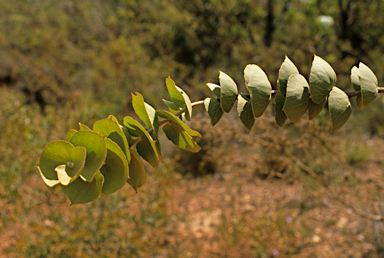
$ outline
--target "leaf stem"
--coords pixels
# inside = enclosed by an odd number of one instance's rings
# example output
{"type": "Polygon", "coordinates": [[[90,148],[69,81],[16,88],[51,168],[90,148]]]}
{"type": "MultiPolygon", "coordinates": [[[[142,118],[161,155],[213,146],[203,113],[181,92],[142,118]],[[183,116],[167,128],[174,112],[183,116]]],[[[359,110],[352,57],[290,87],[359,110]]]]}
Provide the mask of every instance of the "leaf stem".
{"type": "MultiPolygon", "coordinates": [[[[346,93],[349,98],[359,96],[361,95],[361,90],[357,90],[359,91],[350,92],[346,92],[346,93]]],[[[384,87],[378,87],[378,93],[384,93],[384,87]]]]}

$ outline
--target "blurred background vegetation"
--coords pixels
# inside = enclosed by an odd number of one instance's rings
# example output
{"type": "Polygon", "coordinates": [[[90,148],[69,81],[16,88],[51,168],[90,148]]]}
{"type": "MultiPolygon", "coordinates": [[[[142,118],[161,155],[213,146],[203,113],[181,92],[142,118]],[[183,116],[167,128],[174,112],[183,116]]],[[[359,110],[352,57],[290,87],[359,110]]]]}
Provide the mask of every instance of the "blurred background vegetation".
{"type": "Polygon", "coordinates": [[[140,92],[149,103],[158,109],[166,109],[161,100],[167,97],[164,80],[169,75],[196,101],[208,96],[205,83],[218,81],[218,70],[226,72],[238,83],[241,92],[246,92],[242,71],[247,64],[254,63],[262,67],[275,88],[279,68],[286,53],[308,79],[313,55],[319,55],[333,66],[338,76],[337,85],[347,91],[352,90],[349,78],[351,67],[363,61],[376,73],[380,84],[384,79],[384,15],[384,2],[380,0],[237,0],[160,0],[91,1],[87,0],[28,0],[12,1],[0,0],[0,142],[0,256],[5,257],[319,257],[380,257],[384,255],[383,224],[359,215],[354,207],[377,215],[382,210],[384,190],[383,167],[384,118],[382,97],[363,110],[354,110],[351,118],[340,132],[329,136],[329,115],[326,110],[311,123],[303,119],[296,124],[289,123],[281,130],[274,124],[272,105],[264,116],[256,121],[255,128],[248,135],[232,111],[213,129],[202,109],[190,126],[202,132],[201,153],[192,155],[168,145],[163,149],[167,158],[162,166],[155,170],[149,168],[148,182],[137,195],[128,185],[115,194],[102,197],[90,204],[71,207],[60,189],[47,189],[34,167],[44,146],[51,140],[62,139],[69,128],[76,128],[78,121],[88,125],[113,113],[121,121],[124,116],[133,114],[130,92],[140,92]],[[309,176],[311,171],[326,183],[321,184],[309,176]]]}

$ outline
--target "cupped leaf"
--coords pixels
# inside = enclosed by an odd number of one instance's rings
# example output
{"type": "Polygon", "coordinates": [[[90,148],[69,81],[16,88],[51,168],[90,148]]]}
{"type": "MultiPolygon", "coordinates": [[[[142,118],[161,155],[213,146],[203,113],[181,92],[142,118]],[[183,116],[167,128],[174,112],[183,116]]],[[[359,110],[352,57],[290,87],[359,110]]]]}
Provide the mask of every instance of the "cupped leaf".
{"type": "Polygon", "coordinates": [[[163,130],[167,138],[180,148],[187,150],[191,152],[197,152],[201,149],[193,139],[191,135],[187,133],[184,129],[177,124],[172,121],[173,122],[167,123],[169,124],[164,125],[163,130]]]}
{"type": "Polygon", "coordinates": [[[136,92],[137,96],[132,93],[132,104],[136,114],[144,123],[148,129],[152,127],[156,134],[158,131],[159,125],[156,113],[156,111],[153,107],[148,104],[144,102],[143,96],[139,93],[136,92]]]}
{"type": "Polygon", "coordinates": [[[224,113],[221,107],[220,103],[217,99],[213,98],[206,98],[204,101],[204,105],[207,112],[210,117],[212,126],[216,125],[219,121],[224,113]]]}
{"type": "Polygon", "coordinates": [[[282,93],[280,93],[280,92],[276,94],[275,99],[275,104],[274,108],[275,112],[275,121],[278,126],[281,127],[283,126],[287,119],[287,116],[283,110],[284,105],[286,100],[282,93]]]}
{"type": "Polygon", "coordinates": [[[263,114],[267,107],[271,99],[272,87],[268,79],[266,74],[264,72],[259,66],[255,65],[247,65],[244,71],[244,75],[248,91],[249,90],[252,107],[253,113],[255,117],[259,117],[263,114]]]}
{"type": "Polygon", "coordinates": [[[143,185],[145,183],[146,179],[146,173],[144,165],[139,155],[135,150],[131,149],[130,154],[131,152],[131,161],[129,165],[130,176],[127,181],[135,190],[137,194],[137,189],[143,185]]]}
{"type": "Polygon", "coordinates": [[[50,142],[44,149],[40,157],[38,165],[39,172],[40,172],[44,181],[47,185],[51,187],[56,184],[59,179],[57,173],[56,168],[61,165],[67,165],[65,169],[65,173],[73,180],[77,178],[80,174],[82,169],[84,168],[86,157],[86,152],[85,148],[81,147],[74,147],[71,143],[64,141],[60,140],[50,142]]]}
{"type": "Polygon", "coordinates": [[[355,65],[351,70],[351,80],[353,88],[357,91],[361,89],[360,85],[359,70],[355,65]]]}
{"type": "Polygon", "coordinates": [[[237,98],[238,92],[237,86],[233,79],[226,74],[220,71],[219,74],[219,80],[221,88],[220,101],[221,106],[224,112],[229,112],[234,104],[237,98]]]}
{"type": "MultiPolygon", "coordinates": [[[[102,189],[102,193],[106,194],[110,194],[114,192],[123,187],[128,178],[129,174],[127,158],[126,158],[125,154],[118,144],[110,139],[106,138],[107,154],[104,165],[99,169],[104,178],[104,183],[102,189]]],[[[127,155],[130,155],[129,150],[127,155]]]]}
{"type": "Polygon", "coordinates": [[[168,101],[163,99],[164,102],[168,107],[170,111],[170,112],[175,113],[179,111],[181,109],[171,101],[168,101]]]}
{"type": "Polygon", "coordinates": [[[130,156],[129,151],[129,147],[127,139],[121,127],[114,116],[110,116],[106,119],[103,119],[95,122],[93,126],[93,131],[97,132],[106,137],[110,139],[118,145],[125,154],[128,159],[128,163],[130,156]]]}
{"type": "Polygon", "coordinates": [[[287,83],[286,92],[286,100],[283,109],[288,118],[293,122],[298,121],[305,113],[308,107],[309,99],[309,89],[308,84],[306,80],[302,75],[297,73],[290,76],[287,83]]]}
{"type": "Polygon", "coordinates": [[[85,165],[81,172],[81,176],[83,176],[88,182],[92,181],[95,174],[100,169],[103,164],[107,154],[106,144],[104,136],[103,136],[96,132],[90,131],[79,131],[73,135],[70,141],[74,146],[80,146],[86,148],[86,158],[85,165]]]}
{"type": "Polygon", "coordinates": [[[100,171],[97,171],[93,178],[91,182],[84,181],[80,176],[73,182],[67,186],[61,185],[62,189],[71,202],[71,204],[82,204],[90,202],[96,199],[100,195],[102,188],[104,179],[100,171]]]}
{"type": "Polygon", "coordinates": [[[185,113],[184,112],[186,120],[190,121],[190,120],[192,116],[192,104],[188,95],[180,88],[176,86],[176,89],[180,91],[183,96],[186,108],[187,109],[185,113]]]}
{"type": "Polygon", "coordinates": [[[252,107],[250,100],[245,96],[243,94],[239,94],[238,97],[238,103],[237,107],[238,115],[243,124],[247,129],[249,131],[251,130],[255,122],[255,118],[253,114],[252,107]]]}
{"type": "Polygon", "coordinates": [[[130,117],[125,117],[124,120],[124,125],[128,130],[131,135],[135,137],[140,137],[141,141],[139,143],[142,141],[148,144],[149,145],[145,145],[145,148],[140,148],[145,144],[141,144],[139,145],[140,147],[136,149],[140,155],[148,162],[153,166],[156,167],[158,166],[160,159],[156,144],[149,134],[137,121],[130,117]],[[154,158],[152,157],[156,157],[156,161],[154,158]]]}
{"type": "Polygon", "coordinates": [[[174,123],[180,127],[190,135],[192,136],[196,136],[201,137],[200,133],[191,129],[177,117],[172,114],[172,113],[165,111],[158,110],[157,113],[159,116],[170,120],[174,123]]]}
{"type": "Polygon", "coordinates": [[[211,83],[208,83],[206,84],[208,88],[212,91],[217,98],[220,98],[221,96],[221,87],[219,85],[211,83]]]}
{"type": "Polygon", "coordinates": [[[378,95],[378,82],[377,78],[370,68],[364,64],[365,63],[360,62],[359,67],[359,73],[361,92],[362,99],[362,103],[363,107],[365,107],[369,105],[378,95]]]}
{"type": "Polygon", "coordinates": [[[329,109],[331,117],[332,124],[331,133],[332,133],[341,128],[346,122],[349,118],[351,114],[352,110],[351,104],[347,95],[345,92],[337,87],[333,87],[333,88],[329,95],[328,100],[329,109]]]}
{"type": "Polygon", "coordinates": [[[322,103],[319,104],[315,103],[310,97],[308,108],[308,119],[311,120],[312,120],[319,115],[323,108],[326,102],[326,98],[322,103]]]}
{"type": "Polygon", "coordinates": [[[286,56],[285,55],[285,59],[281,66],[279,70],[278,81],[277,86],[278,84],[278,88],[285,97],[286,94],[286,90],[288,79],[292,74],[298,74],[299,72],[297,68],[291,60],[286,56]]]}
{"type": "Polygon", "coordinates": [[[177,107],[181,108],[185,106],[185,103],[184,98],[181,92],[177,89],[174,81],[169,77],[166,80],[166,86],[168,90],[170,96],[173,102],[177,107]]]}
{"type": "Polygon", "coordinates": [[[313,101],[318,104],[322,103],[328,95],[332,88],[336,82],[336,75],[332,67],[323,59],[315,55],[312,65],[310,75],[310,91],[313,101]]]}

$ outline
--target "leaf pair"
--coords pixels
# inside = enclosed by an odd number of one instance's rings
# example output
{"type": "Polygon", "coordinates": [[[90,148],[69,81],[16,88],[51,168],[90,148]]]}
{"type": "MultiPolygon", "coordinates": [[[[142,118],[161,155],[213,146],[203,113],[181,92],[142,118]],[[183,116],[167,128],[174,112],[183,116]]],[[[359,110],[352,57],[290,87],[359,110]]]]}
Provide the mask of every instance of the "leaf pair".
{"type": "Polygon", "coordinates": [[[369,105],[378,95],[378,82],[377,78],[370,68],[363,63],[361,61],[359,64],[359,68],[355,66],[351,69],[351,80],[353,87],[356,91],[360,90],[362,95],[357,96],[356,100],[356,104],[358,108],[365,107],[369,105]]]}

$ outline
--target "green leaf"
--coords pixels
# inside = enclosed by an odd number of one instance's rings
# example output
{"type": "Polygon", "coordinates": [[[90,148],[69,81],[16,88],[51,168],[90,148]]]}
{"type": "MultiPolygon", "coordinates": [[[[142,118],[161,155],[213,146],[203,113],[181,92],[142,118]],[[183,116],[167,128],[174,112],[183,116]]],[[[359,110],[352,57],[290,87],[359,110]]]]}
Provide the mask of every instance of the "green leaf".
{"type": "Polygon", "coordinates": [[[210,117],[212,126],[216,125],[219,121],[224,113],[221,107],[220,103],[217,99],[213,98],[206,98],[204,101],[204,105],[207,112],[210,117]]]}
{"type": "Polygon", "coordinates": [[[363,107],[367,106],[377,97],[378,93],[378,82],[377,78],[370,68],[363,63],[361,61],[359,64],[359,73],[362,101],[363,107]]]}
{"type": "Polygon", "coordinates": [[[74,129],[70,129],[67,133],[65,139],[65,141],[71,141],[69,140],[73,137],[72,136],[78,131],[74,129]]]}
{"type": "Polygon", "coordinates": [[[208,83],[206,84],[208,88],[212,91],[217,98],[220,98],[221,96],[221,87],[219,85],[211,83],[208,83]]]}
{"type": "Polygon", "coordinates": [[[57,173],[56,168],[61,165],[66,165],[65,171],[68,176],[73,180],[77,178],[80,174],[85,164],[86,156],[86,152],[85,148],[81,147],[75,147],[70,143],[66,141],[59,140],[50,142],[44,149],[40,157],[39,162],[37,167],[44,181],[47,185],[51,187],[60,182],[57,173]]]}
{"type": "Polygon", "coordinates": [[[233,79],[226,74],[220,71],[219,74],[219,80],[221,88],[221,92],[220,99],[221,106],[224,112],[229,112],[234,104],[237,98],[238,92],[237,86],[233,79]]]}
{"type": "Polygon", "coordinates": [[[359,70],[355,65],[351,70],[351,80],[353,88],[357,91],[361,89],[360,85],[359,70]]]}
{"type": "Polygon", "coordinates": [[[285,59],[281,66],[279,70],[278,81],[278,88],[285,97],[286,93],[286,90],[288,79],[292,74],[298,74],[299,72],[297,68],[290,59],[286,56],[285,55],[285,59]]]}
{"type": "Polygon", "coordinates": [[[190,134],[189,134],[182,128],[177,124],[173,123],[175,122],[171,122],[165,125],[164,124],[163,130],[167,138],[180,148],[187,150],[191,152],[197,152],[201,149],[193,139],[190,134]]]}
{"type": "Polygon", "coordinates": [[[176,106],[182,108],[185,106],[185,102],[184,98],[182,94],[179,90],[177,90],[175,83],[169,76],[166,80],[166,86],[168,90],[170,96],[172,100],[176,106]]]}
{"type": "Polygon", "coordinates": [[[163,99],[164,102],[168,107],[170,111],[170,112],[175,113],[179,111],[181,109],[171,101],[168,101],[163,99]]]}
{"type": "Polygon", "coordinates": [[[287,116],[283,110],[283,107],[285,103],[285,99],[286,100],[282,93],[280,93],[280,92],[276,94],[275,99],[275,104],[274,108],[275,112],[275,121],[278,126],[281,127],[283,126],[287,119],[287,116]]]}
{"type": "Polygon", "coordinates": [[[125,154],[128,159],[128,163],[130,156],[129,151],[129,147],[127,139],[121,127],[114,116],[110,116],[106,119],[103,119],[95,122],[93,126],[93,131],[97,132],[106,137],[110,139],[118,145],[125,154]]]}
{"type": "Polygon", "coordinates": [[[104,179],[100,171],[97,171],[93,178],[91,182],[84,181],[80,176],[73,182],[67,186],[61,186],[64,192],[71,202],[71,204],[81,204],[90,202],[94,200],[99,196],[101,192],[104,179]]]}
{"type": "Polygon", "coordinates": [[[308,115],[308,119],[311,120],[312,120],[319,115],[323,108],[326,102],[326,99],[324,99],[324,101],[322,103],[318,104],[312,101],[311,97],[309,100],[308,111],[309,109],[308,115]]]}
{"type": "Polygon", "coordinates": [[[70,141],[74,146],[80,146],[86,148],[86,158],[85,165],[81,172],[81,176],[83,176],[88,182],[92,181],[95,174],[100,169],[103,164],[106,157],[107,152],[105,140],[103,136],[96,132],[90,131],[79,131],[73,135],[70,141]]]}
{"type": "MultiPolygon", "coordinates": [[[[131,145],[133,140],[132,141],[132,137],[129,132],[128,129],[122,126],[119,127],[121,128],[128,143],[128,145],[131,145]]],[[[129,163],[129,161],[130,157],[127,157],[129,163]]]]}
{"type": "Polygon", "coordinates": [[[159,125],[158,120],[156,115],[156,111],[153,107],[146,103],[145,103],[143,98],[141,94],[136,92],[137,96],[132,93],[132,104],[136,114],[144,123],[147,127],[148,128],[153,128],[156,134],[158,131],[159,125]]]}
{"type": "Polygon", "coordinates": [[[248,91],[249,90],[252,107],[253,113],[255,117],[259,117],[263,114],[267,107],[271,99],[272,88],[267,76],[264,72],[259,66],[255,65],[247,65],[244,71],[244,75],[248,91]]]}
{"type": "Polygon", "coordinates": [[[153,140],[149,134],[137,121],[130,117],[125,117],[124,120],[124,124],[128,130],[130,134],[134,136],[135,137],[141,137],[141,141],[139,143],[143,140],[144,143],[136,146],[138,153],[148,162],[153,166],[156,167],[158,166],[160,159],[159,154],[157,150],[155,141],[153,141],[153,140]],[[143,144],[146,143],[149,145],[145,145],[146,149],[142,148],[143,144]],[[156,160],[153,158],[156,157],[156,160]],[[137,147],[140,146],[139,148],[137,147]]]}
{"type": "Polygon", "coordinates": [[[176,89],[180,91],[182,93],[184,100],[186,108],[187,109],[185,113],[186,120],[190,121],[190,120],[192,116],[192,104],[188,95],[180,88],[176,86],[176,89]]]}
{"type": "MultiPolygon", "coordinates": [[[[99,169],[104,178],[104,183],[101,191],[105,194],[110,194],[114,192],[123,187],[128,178],[129,175],[127,157],[126,159],[125,153],[119,146],[119,145],[110,139],[106,138],[107,151],[107,155],[105,160],[105,164],[99,169]]],[[[130,155],[129,150],[127,155],[130,155]]]]}
{"type": "Polygon", "coordinates": [[[87,131],[92,131],[89,127],[83,124],[79,123],[79,126],[80,130],[87,131]]]}
{"type": "Polygon", "coordinates": [[[131,149],[131,161],[129,165],[130,176],[127,181],[135,190],[137,194],[137,189],[140,187],[145,183],[146,179],[146,173],[144,165],[139,155],[135,150],[131,149]]]}
{"type": "Polygon", "coordinates": [[[333,88],[329,95],[328,100],[329,109],[331,117],[332,124],[331,133],[335,132],[337,130],[342,127],[349,118],[351,114],[352,110],[350,102],[348,97],[346,93],[342,90],[337,87],[333,87],[333,88]]]}
{"type": "Polygon", "coordinates": [[[253,114],[252,107],[250,100],[245,96],[243,94],[239,94],[238,97],[238,103],[237,107],[238,115],[240,119],[244,125],[247,129],[249,131],[251,130],[255,122],[255,118],[253,114]]]}
{"type": "Polygon", "coordinates": [[[323,59],[315,55],[314,60],[312,64],[310,75],[310,92],[312,96],[313,101],[318,104],[322,103],[328,95],[332,88],[336,82],[336,75],[332,67],[323,59]]]}
{"type": "Polygon", "coordinates": [[[162,164],[163,162],[163,157],[162,159],[161,149],[160,142],[158,138],[158,135],[157,134],[153,134],[152,137],[152,139],[156,142],[155,146],[156,145],[157,152],[159,157],[159,160],[162,164]]]}
{"type": "Polygon", "coordinates": [[[192,136],[196,136],[201,137],[200,133],[191,129],[177,117],[172,114],[172,113],[165,111],[158,110],[157,113],[159,116],[170,120],[174,123],[180,127],[190,135],[192,136]]]}
{"type": "Polygon", "coordinates": [[[286,93],[286,100],[283,109],[288,118],[293,122],[298,121],[305,113],[308,107],[309,97],[309,89],[308,84],[305,78],[300,74],[294,74],[289,77],[287,84],[286,93]]]}

